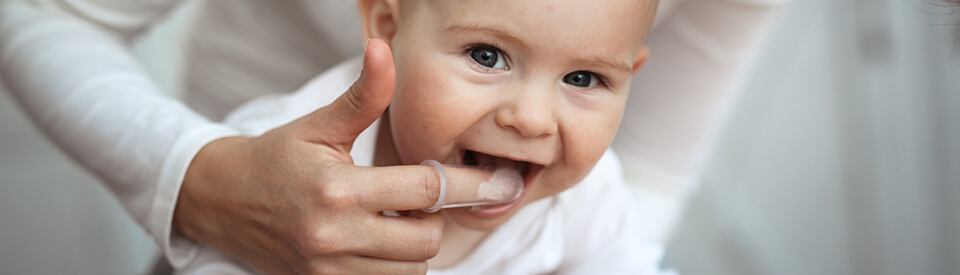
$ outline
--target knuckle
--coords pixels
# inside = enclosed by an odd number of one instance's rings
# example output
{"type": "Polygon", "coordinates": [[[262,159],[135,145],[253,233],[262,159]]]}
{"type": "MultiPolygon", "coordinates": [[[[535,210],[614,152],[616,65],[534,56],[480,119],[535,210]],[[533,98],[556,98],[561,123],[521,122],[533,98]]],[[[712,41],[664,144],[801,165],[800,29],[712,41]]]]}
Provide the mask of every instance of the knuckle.
{"type": "Polygon", "coordinates": [[[436,171],[433,171],[433,168],[429,168],[428,172],[422,177],[422,181],[424,188],[424,200],[430,202],[435,202],[439,200],[441,189],[441,184],[439,179],[439,175],[436,174],[436,171]]]}
{"type": "Polygon", "coordinates": [[[357,195],[353,189],[348,185],[337,182],[328,181],[323,183],[323,187],[321,189],[318,203],[324,210],[331,211],[343,211],[351,208],[357,204],[357,195]]]}
{"type": "Polygon", "coordinates": [[[334,230],[327,229],[325,230],[316,230],[308,240],[300,243],[299,249],[301,254],[306,257],[309,258],[323,257],[342,254],[345,250],[345,243],[342,241],[346,238],[334,230]]]}
{"type": "Polygon", "coordinates": [[[427,258],[432,258],[438,255],[440,249],[442,237],[442,232],[438,229],[434,228],[432,229],[424,231],[424,240],[420,243],[420,247],[422,254],[427,258]]]}
{"type": "Polygon", "coordinates": [[[355,110],[363,110],[364,103],[364,99],[361,95],[363,91],[361,89],[360,84],[361,83],[357,82],[349,88],[347,92],[344,95],[345,102],[349,106],[355,110]]]}
{"type": "Polygon", "coordinates": [[[421,262],[412,266],[410,271],[409,272],[405,272],[405,274],[426,274],[428,271],[428,264],[425,262],[421,262]]]}

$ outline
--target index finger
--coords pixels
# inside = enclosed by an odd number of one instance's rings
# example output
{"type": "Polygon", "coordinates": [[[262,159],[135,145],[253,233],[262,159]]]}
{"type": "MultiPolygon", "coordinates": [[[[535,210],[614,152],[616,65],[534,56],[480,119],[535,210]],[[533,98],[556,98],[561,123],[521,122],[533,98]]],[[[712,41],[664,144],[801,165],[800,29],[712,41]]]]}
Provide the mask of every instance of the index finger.
{"type": "Polygon", "coordinates": [[[453,205],[492,199],[489,189],[491,178],[496,171],[469,168],[444,166],[444,176],[447,180],[446,189],[442,192],[440,176],[438,169],[431,166],[415,165],[404,165],[402,166],[374,167],[362,167],[354,166],[357,170],[350,173],[359,177],[355,180],[361,206],[364,210],[373,211],[400,210],[418,210],[434,207],[443,192],[445,199],[445,205],[453,205]]]}
{"type": "Polygon", "coordinates": [[[393,210],[399,211],[408,210],[417,210],[433,206],[437,201],[440,195],[440,181],[436,171],[433,167],[417,165],[409,165],[374,167],[369,167],[346,165],[345,172],[352,180],[352,184],[357,195],[361,209],[371,212],[393,210]]]}

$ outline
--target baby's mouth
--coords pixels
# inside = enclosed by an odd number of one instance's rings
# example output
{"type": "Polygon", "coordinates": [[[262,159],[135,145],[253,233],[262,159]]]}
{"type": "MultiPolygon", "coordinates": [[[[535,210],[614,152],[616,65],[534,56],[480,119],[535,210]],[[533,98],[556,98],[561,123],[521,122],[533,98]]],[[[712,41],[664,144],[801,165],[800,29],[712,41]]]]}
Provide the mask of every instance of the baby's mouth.
{"type": "Polygon", "coordinates": [[[465,150],[462,155],[462,165],[475,166],[480,168],[493,169],[507,168],[516,170],[520,173],[524,181],[524,188],[520,198],[515,201],[500,205],[482,206],[475,206],[469,210],[476,215],[487,217],[495,217],[504,215],[519,206],[521,202],[526,195],[539,172],[543,170],[544,166],[540,164],[491,155],[474,151],[465,150]]]}
{"type": "Polygon", "coordinates": [[[538,164],[501,157],[491,155],[469,150],[465,150],[463,154],[463,165],[472,166],[476,166],[480,168],[490,169],[509,168],[520,172],[525,179],[527,175],[532,169],[531,168],[535,166],[543,166],[538,164]]]}

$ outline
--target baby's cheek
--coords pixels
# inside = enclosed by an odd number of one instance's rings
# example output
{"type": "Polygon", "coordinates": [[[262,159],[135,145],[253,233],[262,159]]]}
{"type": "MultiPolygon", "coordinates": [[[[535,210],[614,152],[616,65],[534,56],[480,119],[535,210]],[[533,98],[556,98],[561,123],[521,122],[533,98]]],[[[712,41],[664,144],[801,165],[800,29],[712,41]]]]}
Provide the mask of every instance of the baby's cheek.
{"type": "Polygon", "coordinates": [[[564,157],[569,166],[581,168],[586,166],[588,171],[602,156],[612,142],[619,124],[622,113],[622,105],[617,101],[608,101],[609,109],[585,111],[581,111],[564,115],[561,119],[561,130],[563,143],[564,157]]]}
{"type": "Polygon", "coordinates": [[[573,172],[568,175],[563,176],[561,181],[559,181],[557,186],[555,187],[559,188],[558,193],[566,190],[574,186],[581,181],[586,174],[586,172],[581,170],[574,171],[573,169],[567,169],[566,172],[573,172]]]}
{"type": "Polygon", "coordinates": [[[564,139],[565,143],[564,153],[568,169],[572,171],[579,171],[584,174],[588,172],[593,166],[600,159],[611,143],[613,137],[607,137],[602,130],[597,129],[593,131],[580,131],[571,135],[564,139]]]}
{"type": "Polygon", "coordinates": [[[546,175],[543,176],[544,197],[554,195],[564,191],[574,186],[582,180],[590,170],[579,167],[559,166],[549,170],[546,175]]]}

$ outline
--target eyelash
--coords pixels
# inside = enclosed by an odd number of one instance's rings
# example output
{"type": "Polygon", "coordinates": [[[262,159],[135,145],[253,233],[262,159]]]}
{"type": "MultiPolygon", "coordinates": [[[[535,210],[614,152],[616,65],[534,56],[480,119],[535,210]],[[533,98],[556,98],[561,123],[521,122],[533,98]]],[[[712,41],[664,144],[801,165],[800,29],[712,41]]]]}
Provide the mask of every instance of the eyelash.
{"type": "Polygon", "coordinates": [[[510,59],[506,52],[502,50],[500,45],[496,43],[475,43],[467,46],[462,50],[462,54],[466,57],[469,63],[476,69],[481,71],[485,73],[495,73],[503,70],[483,66],[477,63],[472,59],[471,54],[472,51],[481,48],[491,48],[496,50],[501,56],[507,64],[507,71],[511,67],[509,63],[510,59]]]}
{"type": "Polygon", "coordinates": [[[566,74],[571,74],[577,72],[586,72],[592,75],[592,77],[595,77],[597,81],[597,87],[581,87],[570,85],[572,88],[580,90],[592,90],[600,88],[605,89],[609,89],[611,87],[605,76],[595,72],[586,70],[580,70],[576,71],[573,71],[566,74]]]}
{"type": "MultiPolygon", "coordinates": [[[[470,64],[476,69],[480,70],[486,73],[494,73],[501,70],[487,67],[478,64],[472,59],[471,54],[472,51],[479,48],[492,48],[498,51],[499,54],[508,62],[507,66],[508,70],[511,67],[509,63],[509,55],[500,48],[502,48],[498,43],[495,42],[491,43],[476,43],[467,45],[463,48],[462,53],[468,59],[470,64]]],[[[604,88],[610,88],[610,85],[605,76],[595,72],[583,70],[577,70],[588,72],[598,79],[598,85],[604,88]]],[[[574,87],[580,89],[588,89],[591,87],[574,87]]],[[[573,71],[572,73],[578,71],[573,71]]]]}
{"type": "Polygon", "coordinates": [[[609,88],[610,86],[608,83],[606,78],[602,75],[601,74],[590,71],[586,71],[584,72],[588,72],[591,74],[595,77],[596,77],[598,81],[598,85],[603,87],[605,88],[609,88]]]}

